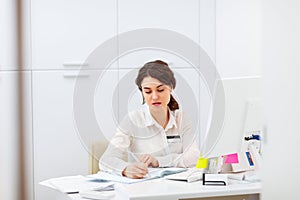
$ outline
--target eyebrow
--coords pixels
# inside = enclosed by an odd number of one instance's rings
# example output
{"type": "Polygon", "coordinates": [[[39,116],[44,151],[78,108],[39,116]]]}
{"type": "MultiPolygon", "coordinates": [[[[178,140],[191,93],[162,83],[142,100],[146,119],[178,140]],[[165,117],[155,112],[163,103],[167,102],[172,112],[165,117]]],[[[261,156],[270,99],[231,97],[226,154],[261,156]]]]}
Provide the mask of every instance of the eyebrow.
{"type": "MultiPolygon", "coordinates": [[[[159,85],[155,88],[158,88],[165,85],[162,84],[160,85],[159,85]]],[[[150,89],[152,88],[146,87],[142,87],[145,89],[150,89]]]]}

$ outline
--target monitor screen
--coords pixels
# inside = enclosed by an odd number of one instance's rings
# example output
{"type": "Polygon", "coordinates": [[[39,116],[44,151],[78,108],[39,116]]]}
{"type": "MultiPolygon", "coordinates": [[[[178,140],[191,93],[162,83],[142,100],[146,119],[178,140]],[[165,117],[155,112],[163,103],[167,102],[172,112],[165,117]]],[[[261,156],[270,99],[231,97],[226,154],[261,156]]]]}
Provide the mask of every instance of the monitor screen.
{"type": "Polygon", "coordinates": [[[213,100],[212,115],[209,130],[201,150],[202,155],[207,158],[216,157],[233,153],[240,152],[243,144],[244,138],[248,133],[261,132],[261,114],[260,110],[261,84],[261,77],[247,77],[245,78],[222,79],[217,81],[213,100]]]}

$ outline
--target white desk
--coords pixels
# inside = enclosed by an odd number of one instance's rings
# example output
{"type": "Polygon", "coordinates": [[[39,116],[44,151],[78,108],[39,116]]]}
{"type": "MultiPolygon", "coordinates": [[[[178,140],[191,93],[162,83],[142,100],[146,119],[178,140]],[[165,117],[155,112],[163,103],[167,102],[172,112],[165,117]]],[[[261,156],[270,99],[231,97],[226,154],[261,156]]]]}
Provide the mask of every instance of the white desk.
{"type": "MultiPolygon", "coordinates": [[[[154,180],[131,184],[116,184],[116,195],[113,200],[123,199],[134,200],[144,199],[149,200],[163,200],[194,199],[205,199],[210,200],[214,199],[223,200],[259,200],[259,194],[261,191],[261,183],[252,183],[242,182],[230,180],[228,186],[203,186],[201,181],[190,183],[160,179],[156,179],[154,180]]],[[[74,195],[68,195],[74,200],[84,200],[77,194],[72,194],[74,195]]]]}

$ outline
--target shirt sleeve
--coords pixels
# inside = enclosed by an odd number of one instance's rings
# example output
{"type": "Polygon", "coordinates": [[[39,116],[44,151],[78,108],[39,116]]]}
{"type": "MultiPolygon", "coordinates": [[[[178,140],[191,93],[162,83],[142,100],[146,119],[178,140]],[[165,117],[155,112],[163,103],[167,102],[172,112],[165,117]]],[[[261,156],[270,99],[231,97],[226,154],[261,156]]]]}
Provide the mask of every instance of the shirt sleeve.
{"type": "Polygon", "coordinates": [[[122,175],[122,171],[129,165],[128,158],[128,149],[131,143],[131,138],[132,138],[129,133],[128,118],[125,118],[122,122],[115,135],[111,140],[109,146],[101,157],[99,161],[99,168],[102,170],[117,174],[122,175]]]}
{"type": "Polygon", "coordinates": [[[182,114],[178,116],[177,122],[179,130],[179,134],[181,135],[182,149],[182,153],[172,153],[165,156],[157,157],[158,162],[160,167],[168,167],[166,166],[173,167],[195,167],[200,154],[200,152],[197,144],[196,135],[193,130],[191,121],[188,118],[184,113],[180,113],[182,114]]]}

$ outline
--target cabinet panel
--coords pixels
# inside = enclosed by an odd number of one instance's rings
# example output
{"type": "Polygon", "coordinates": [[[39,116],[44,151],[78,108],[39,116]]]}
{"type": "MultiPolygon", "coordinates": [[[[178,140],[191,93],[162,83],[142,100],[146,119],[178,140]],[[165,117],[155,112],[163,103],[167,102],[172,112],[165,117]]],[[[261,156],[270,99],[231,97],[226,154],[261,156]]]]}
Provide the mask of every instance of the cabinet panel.
{"type": "MultiPolygon", "coordinates": [[[[195,0],[184,2],[179,0],[167,1],[161,1],[157,0],[151,1],[129,0],[131,1],[120,1],[118,10],[119,14],[118,21],[119,33],[121,34],[125,32],[138,29],[149,28],[164,29],[176,32],[191,39],[196,43],[199,44],[199,1],[195,0]]],[[[141,51],[143,48],[130,52],[129,57],[132,54],[133,59],[121,59],[119,63],[121,68],[131,66],[135,61],[139,63],[155,59],[163,59],[170,62],[177,63],[173,66],[187,66],[187,64],[181,60],[178,56],[173,53],[174,49],[167,49],[168,52],[155,46],[149,46],[155,48],[155,50],[149,51],[145,50],[141,51]]],[[[150,40],[148,39],[154,36],[150,34],[143,37],[144,38],[134,37],[133,36],[132,41],[128,41],[130,44],[140,40],[150,40]]],[[[127,44],[126,42],[121,42],[119,47],[123,50],[127,44]]],[[[171,41],[175,43],[180,41],[171,41]]]]}
{"type": "Polygon", "coordinates": [[[119,1],[119,32],[122,33],[123,32],[141,28],[155,28],[166,29],[178,32],[196,41],[200,40],[199,39],[199,0],[193,0],[185,2],[178,0],[172,0],[163,1],[155,0],[151,1],[139,0],[131,0],[127,1],[119,1]]]}
{"type": "Polygon", "coordinates": [[[133,51],[119,58],[118,61],[119,69],[125,69],[138,68],[142,67],[145,63],[152,61],[159,60],[161,60],[168,63],[170,67],[175,68],[189,68],[194,67],[186,59],[181,56],[171,52],[158,49],[139,49],[134,51],[133,51]]]}
{"type": "Polygon", "coordinates": [[[14,9],[14,3],[15,2],[6,0],[7,1],[0,1],[0,29],[3,31],[0,31],[0,47],[1,45],[0,52],[0,70],[5,70],[13,68],[17,68],[17,65],[15,61],[13,56],[15,55],[14,49],[13,49],[15,45],[14,38],[15,26],[12,24],[16,23],[11,19],[14,19],[13,13],[14,9]]]}
{"type": "MultiPolygon", "coordinates": [[[[38,184],[41,181],[50,178],[71,175],[76,175],[80,174],[84,175],[88,173],[88,156],[87,145],[84,144],[77,129],[76,123],[74,119],[74,89],[77,81],[87,85],[91,82],[93,75],[93,71],[84,72],[84,74],[78,75],[78,71],[67,70],[69,71],[33,71],[33,113],[34,147],[35,190],[36,199],[58,199],[59,194],[38,184]]],[[[89,126],[88,121],[89,116],[86,116],[87,120],[87,126],[89,126]]],[[[82,104],[82,109],[86,106],[82,104]]]]}
{"type": "Polygon", "coordinates": [[[251,1],[241,0],[230,0],[228,1],[216,0],[216,29],[217,61],[218,69],[222,77],[256,76],[261,74],[261,9],[261,4],[259,0],[251,1]]]}
{"type": "MultiPolygon", "coordinates": [[[[83,0],[56,0],[52,1],[40,0],[32,0],[32,64],[34,69],[50,69],[73,68],[77,68],[84,63],[90,53],[102,43],[108,39],[116,35],[116,18],[117,14],[116,5],[116,0],[110,1],[105,1],[91,0],[87,1],[83,0]]],[[[89,67],[87,62],[85,67],[89,67]]]]}

